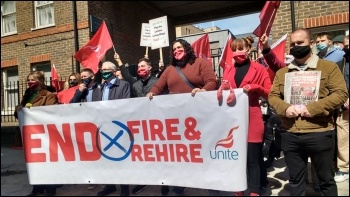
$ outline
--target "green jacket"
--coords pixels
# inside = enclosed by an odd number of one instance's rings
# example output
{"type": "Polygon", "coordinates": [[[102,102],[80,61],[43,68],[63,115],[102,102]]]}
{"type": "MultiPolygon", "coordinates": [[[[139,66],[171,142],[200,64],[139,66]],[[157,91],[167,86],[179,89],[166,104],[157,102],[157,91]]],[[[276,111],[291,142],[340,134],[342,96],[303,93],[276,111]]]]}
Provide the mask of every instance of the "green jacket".
{"type": "Polygon", "coordinates": [[[286,110],[291,104],[284,102],[284,92],[285,74],[288,72],[299,72],[298,67],[294,61],[286,67],[282,68],[277,71],[268,99],[269,104],[275,109],[277,114],[280,116],[282,124],[281,126],[282,130],[295,133],[299,133],[322,132],[332,130],[334,127],[334,123],[332,118],[334,109],[343,104],[348,97],[345,81],[339,68],[335,63],[326,60],[320,59],[314,54],[307,63],[305,71],[321,71],[321,76],[318,100],[305,105],[312,116],[311,118],[303,117],[287,118],[285,115],[286,110]]]}

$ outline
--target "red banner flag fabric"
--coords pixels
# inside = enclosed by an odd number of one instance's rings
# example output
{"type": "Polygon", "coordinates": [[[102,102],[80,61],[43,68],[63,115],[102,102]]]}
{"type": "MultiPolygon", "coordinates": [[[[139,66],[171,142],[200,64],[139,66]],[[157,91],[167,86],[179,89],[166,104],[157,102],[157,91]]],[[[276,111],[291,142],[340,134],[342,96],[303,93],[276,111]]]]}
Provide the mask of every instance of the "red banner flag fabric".
{"type": "Polygon", "coordinates": [[[90,41],[82,48],[79,51],[75,53],[74,58],[78,60],[83,66],[83,67],[92,69],[95,74],[98,70],[99,63],[101,60],[105,55],[106,51],[112,47],[113,43],[107,28],[107,27],[104,20],[96,33],[90,41]]]}
{"type": "Polygon", "coordinates": [[[227,39],[227,40],[222,52],[219,62],[219,66],[224,69],[229,66],[233,66],[232,61],[233,57],[233,53],[231,49],[230,45],[235,38],[230,32],[227,39]]]}
{"type": "Polygon", "coordinates": [[[211,57],[211,52],[210,47],[209,38],[208,34],[205,34],[197,40],[191,45],[197,57],[200,57],[205,59],[212,64],[211,57]]]}
{"type": "Polygon", "coordinates": [[[60,91],[61,89],[60,82],[59,84],[59,79],[54,63],[51,67],[51,85],[54,89],[55,87],[56,92],[60,91]]]}
{"type": "Polygon", "coordinates": [[[68,104],[73,97],[76,91],[79,87],[80,86],[75,86],[70,88],[57,93],[57,95],[59,103],[64,104],[68,104]]]}
{"type": "Polygon", "coordinates": [[[271,51],[272,49],[274,53],[278,59],[279,60],[282,62],[284,62],[285,56],[285,50],[286,44],[287,34],[286,34],[283,36],[271,46],[271,51]]]}
{"type": "Polygon", "coordinates": [[[261,37],[265,32],[267,36],[268,34],[269,36],[271,29],[272,25],[276,15],[277,9],[279,8],[280,4],[281,1],[266,1],[266,2],[259,16],[260,20],[260,23],[258,27],[254,30],[253,34],[257,36],[257,37],[261,37]]]}

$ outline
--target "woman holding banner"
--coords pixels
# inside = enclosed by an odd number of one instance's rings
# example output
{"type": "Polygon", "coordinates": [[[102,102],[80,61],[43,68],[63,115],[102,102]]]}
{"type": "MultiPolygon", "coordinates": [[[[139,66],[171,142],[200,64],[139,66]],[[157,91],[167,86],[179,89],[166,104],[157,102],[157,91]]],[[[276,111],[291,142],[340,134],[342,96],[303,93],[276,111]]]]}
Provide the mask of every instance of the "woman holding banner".
{"type": "Polygon", "coordinates": [[[173,93],[192,93],[193,96],[197,92],[215,90],[217,82],[216,80],[215,73],[212,68],[209,62],[202,58],[196,56],[190,44],[186,41],[182,39],[179,39],[173,42],[170,52],[170,65],[165,69],[163,73],[160,77],[158,81],[147,95],[151,99],[153,96],[162,94],[168,89],[170,94],[173,93]]]}
{"type": "MultiPolygon", "coordinates": [[[[248,188],[251,196],[258,196],[260,192],[260,170],[264,165],[263,155],[262,150],[264,134],[264,125],[259,102],[260,97],[267,99],[271,86],[271,81],[267,70],[260,64],[249,59],[249,54],[251,50],[251,46],[254,41],[252,37],[248,36],[247,38],[234,39],[230,45],[233,55],[234,65],[231,67],[227,67],[224,69],[223,80],[228,81],[232,89],[233,88],[243,88],[243,91],[248,94],[249,104],[249,121],[248,140],[247,161],[248,181],[249,179],[248,188]]],[[[244,196],[244,191],[235,192],[235,196],[244,196]]]]}
{"type": "MultiPolygon", "coordinates": [[[[163,73],[159,78],[157,82],[146,96],[152,99],[154,95],[159,95],[164,94],[168,89],[169,94],[184,93],[191,93],[193,97],[197,92],[210,91],[216,89],[217,83],[215,73],[212,68],[209,62],[202,58],[196,56],[193,49],[189,43],[185,40],[181,39],[178,39],[172,43],[170,51],[170,65],[166,67],[163,73]]],[[[184,187],[174,187],[172,191],[178,195],[184,195],[184,187]]],[[[167,186],[162,186],[161,194],[166,195],[169,190],[167,186]]]]}
{"type": "MultiPolygon", "coordinates": [[[[58,104],[57,96],[53,93],[49,92],[46,88],[45,81],[45,77],[42,71],[32,71],[27,77],[27,81],[29,88],[25,92],[20,104],[16,106],[14,117],[18,118],[17,113],[19,111],[24,107],[30,108],[31,107],[51,105],[58,104]]],[[[55,196],[56,192],[57,185],[33,185],[33,188],[31,192],[28,196],[36,196],[45,192],[47,196],[55,196]]]]}

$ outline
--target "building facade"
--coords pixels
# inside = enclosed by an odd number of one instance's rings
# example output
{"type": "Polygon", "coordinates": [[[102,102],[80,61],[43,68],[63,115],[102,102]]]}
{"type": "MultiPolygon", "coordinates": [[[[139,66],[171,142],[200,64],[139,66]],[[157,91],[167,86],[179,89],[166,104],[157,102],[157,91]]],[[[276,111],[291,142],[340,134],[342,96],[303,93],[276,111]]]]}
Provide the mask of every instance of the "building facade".
{"type": "MultiPolygon", "coordinates": [[[[17,121],[13,117],[13,113],[15,106],[19,103],[24,91],[27,87],[26,78],[31,71],[38,70],[44,71],[47,80],[47,84],[50,84],[51,71],[51,65],[54,64],[59,76],[64,79],[74,72],[79,72],[80,66],[73,57],[76,51],[85,45],[91,38],[97,30],[103,20],[105,21],[114,44],[114,47],[107,51],[105,60],[113,61],[114,49],[120,56],[124,63],[137,63],[138,59],[144,56],[146,48],[140,46],[141,23],[147,23],[150,19],[161,17],[162,13],[145,3],[134,4],[126,1],[118,2],[104,1],[100,2],[94,1],[1,1],[1,70],[2,74],[1,87],[1,118],[2,126],[10,125],[18,125],[17,121]]],[[[159,50],[150,51],[148,55],[153,59],[159,60],[159,50]]],[[[175,31],[169,31],[169,37],[172,41],[175,37],[175,31]]],[[[168,56],[168,49],[163,49],[164,57],[168,56]]],[[[167,24],[172,28],[171,18],[167,24]]]]}

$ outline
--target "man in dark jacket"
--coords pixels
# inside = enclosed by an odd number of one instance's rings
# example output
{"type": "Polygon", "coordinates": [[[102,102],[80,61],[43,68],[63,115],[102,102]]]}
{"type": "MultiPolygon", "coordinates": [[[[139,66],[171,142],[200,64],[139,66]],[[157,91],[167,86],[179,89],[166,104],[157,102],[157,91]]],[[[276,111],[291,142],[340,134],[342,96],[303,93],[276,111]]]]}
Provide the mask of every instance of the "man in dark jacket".
{"type": "Polygon", "coordinates": [[[139,61],[138,65],[138,69],[137,72],[140,79],[136,81],[133,85],[133,91],[136,97],[145,97],[146,95],[157,81],[159,79],[158,78],[151,75],[151,70],[152,68],[150,60],[146,58],[141,58],[139,61]]]}
{"type": "MultiPolygon", "coordinates": [[[[101,71],[102,79],[103,80],[101,86],[101,96],[102,96],[100,100],[104,101],[109,100],[121,99],[130,98],[130,87],[129,83],[123,80],[118,79],[114,73],[118,70],[115,64],[109,61],[105,61],[102,65],[101,71]]],[[[113,192],[116,191],[116,186],[112,184],[107,184],[103,190],[98,192],[96,196],[104,196],[108,195],[113,192]]],[[[120,196],[129,196],[129,185],[121,185],[121,191],[120,196]]]]}
{"type": "Polygon", "coordinates": [[[95,76],[93,72],[90,68],[83,68],[80,73],[82,81],[82,82],[79,86],[70,102],[70,103],[87,102],[96,101],[100,101],[102,97],[101,92],[101,85],[96,82],[95,81],[95,76]]]}

